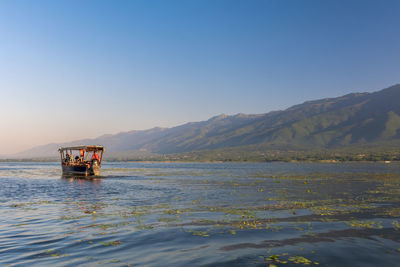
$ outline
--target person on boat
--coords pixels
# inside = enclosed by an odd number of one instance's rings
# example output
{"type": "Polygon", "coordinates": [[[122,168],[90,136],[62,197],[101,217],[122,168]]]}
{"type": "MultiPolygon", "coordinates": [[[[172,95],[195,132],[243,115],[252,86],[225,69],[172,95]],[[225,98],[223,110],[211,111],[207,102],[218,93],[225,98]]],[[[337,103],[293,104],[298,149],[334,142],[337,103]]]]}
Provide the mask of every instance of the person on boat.
{"type": "Polygon", "coordinates": [[[80,157],[83,158],[84,158],[84,155],[85,151],[86,150],[82,149],[80,151],[80,157]]]}
{"type": "Polygon", "coordinates": [[[92,161],[95,160],[99,161],[99,157],[97,153],[97,152],[96,150],[93,154],[92,159],[92,161]]]}
{"type": "Polygon", "coordinates": [[[70,160],[70,155],[67,153],[66,156],[65,161],[67,164],[70,160]]]}

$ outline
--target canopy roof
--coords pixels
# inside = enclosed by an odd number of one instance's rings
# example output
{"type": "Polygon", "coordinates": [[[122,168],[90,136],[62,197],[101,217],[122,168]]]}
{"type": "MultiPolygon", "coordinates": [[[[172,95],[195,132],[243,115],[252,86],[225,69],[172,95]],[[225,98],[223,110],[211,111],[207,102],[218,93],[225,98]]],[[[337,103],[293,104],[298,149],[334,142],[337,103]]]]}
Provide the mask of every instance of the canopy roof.
{"type": "Polygon", "coordinates": [[[82,150],[82,149],[88,152],[89,151],[104,151],[104,147],[102,146],[96,146],[98,145],[92,146],[86,146],[82,145],[82,146],[63,147],[61,147],[57,150],[60,152],[67,150],[82,150]]]}

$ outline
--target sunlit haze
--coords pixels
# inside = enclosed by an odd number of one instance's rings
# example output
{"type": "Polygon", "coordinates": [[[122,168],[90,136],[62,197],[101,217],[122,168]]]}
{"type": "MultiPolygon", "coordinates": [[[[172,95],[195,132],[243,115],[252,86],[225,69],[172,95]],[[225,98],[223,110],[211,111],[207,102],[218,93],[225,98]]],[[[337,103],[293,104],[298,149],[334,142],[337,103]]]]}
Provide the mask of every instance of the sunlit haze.
{"type": "Polygon", "coordinates": [[[309,100],[343,95],[352,92],[375,91],[400,82],[400,28],[399,21],[400,1],[213,1],[0,1],[0,119],[2,130],[0,134],[0,154],[10,154],[42,144],[69,141],[125,131],[174,126],[188,122],[205,120],[218,114],[263,113],[284,108],[309,100]]]}

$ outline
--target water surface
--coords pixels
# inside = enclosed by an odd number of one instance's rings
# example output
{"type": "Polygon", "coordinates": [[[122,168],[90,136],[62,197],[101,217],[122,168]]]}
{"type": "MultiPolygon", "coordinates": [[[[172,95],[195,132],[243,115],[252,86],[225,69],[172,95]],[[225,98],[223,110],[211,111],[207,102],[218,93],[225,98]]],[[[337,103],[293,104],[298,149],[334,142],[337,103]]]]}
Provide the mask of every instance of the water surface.
{"type": "Polygon", "coordinates": [[[221,164],[191,163],[104,163],[101,177],[91,180],[62,177],[59,163],[0,163],[0,264],[7,266],[91,266],[95,265],[118,266],[320,266],[398,266],[400,259],[400,164],[310,164],[276,163],[253,164],[247,163],[221,164]]]}

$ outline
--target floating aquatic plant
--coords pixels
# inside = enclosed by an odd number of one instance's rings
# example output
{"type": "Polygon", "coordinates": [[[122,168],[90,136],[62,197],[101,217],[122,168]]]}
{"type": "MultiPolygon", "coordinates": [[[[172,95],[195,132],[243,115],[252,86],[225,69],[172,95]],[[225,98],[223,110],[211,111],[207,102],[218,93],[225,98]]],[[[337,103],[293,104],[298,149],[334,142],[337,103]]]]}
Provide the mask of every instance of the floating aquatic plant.
{"type": "Polygon", "coordinates": [[[122,242],[120,241],[111,241],[107,242],[101,242],[100,244],[104,246],[117,246],[122,244],[122,242]]]}
{"type": "Polygon", "coordinates": [[[309,265],[313,264],[315,265],[319,265],[319,263],[315,261],[310,260],[302,256],[291,256],[287,253],[282,253],[284,254],[274,254],[264,258],[265,263],[267,263],[269,267],[274,266],[278,266],[275,264],[286,264],[290,262],[295,263],[293,264],[309,265]]]}
{"type": "Polygon", "coordinates": [[[349,225],[354,228],[368,228],[366,229],[376,228],[380,229],[383,228],[382,224],[381,222],[369,221],[368,221],[353,220],[349,222],[345,222],[349,225]]]}

